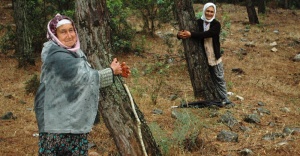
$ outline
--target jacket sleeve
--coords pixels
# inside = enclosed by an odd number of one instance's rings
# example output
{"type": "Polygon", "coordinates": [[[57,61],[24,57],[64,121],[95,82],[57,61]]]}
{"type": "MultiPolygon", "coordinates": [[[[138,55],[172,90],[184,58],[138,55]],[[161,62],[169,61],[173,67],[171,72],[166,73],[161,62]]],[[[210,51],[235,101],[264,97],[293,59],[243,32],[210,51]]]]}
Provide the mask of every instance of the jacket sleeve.
{"type": "Polygon", "coordinates": [[[98,71],[99,75],[100,83],[100,88],[102,88],[106,87],[110,85],[114,82],[114,78],[112,69],[110,68],[105,68],[107,69],[100,70],[98,71]]]}
{"type": "MultiPolygon", "coordinates": [[[[191,32],[191,37],[197,39],[201,39],[208,38],[212,37],[217,36],[220,34],[221,26],[219,22],[217,21],[213,21],[210,26],[210,29],[209,30],[204,32],[200,30],[200,32],[191,32]]],[[[197,23],[200,24],[200,22],[197,23]]]]}

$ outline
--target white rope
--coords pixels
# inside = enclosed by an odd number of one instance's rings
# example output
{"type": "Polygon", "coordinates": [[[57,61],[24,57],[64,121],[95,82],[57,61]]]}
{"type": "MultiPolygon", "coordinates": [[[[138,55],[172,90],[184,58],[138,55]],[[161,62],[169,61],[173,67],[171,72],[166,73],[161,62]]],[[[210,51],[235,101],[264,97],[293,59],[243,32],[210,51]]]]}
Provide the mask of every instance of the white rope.
{"type": "Polygon", "coordinates": [[[144,156],[148,156],[145,148],[144,143],[142,138],[141,127],[140,128],[141,123],[135,109],[135,105],[134,104],[133,99],[129,90],[126,84],[124,84],[124,86],[128,95],[129,95],[130,100],[132,109],[134,114],[137,121],[138,133],[140,141],[144,155],[144,156]]]}

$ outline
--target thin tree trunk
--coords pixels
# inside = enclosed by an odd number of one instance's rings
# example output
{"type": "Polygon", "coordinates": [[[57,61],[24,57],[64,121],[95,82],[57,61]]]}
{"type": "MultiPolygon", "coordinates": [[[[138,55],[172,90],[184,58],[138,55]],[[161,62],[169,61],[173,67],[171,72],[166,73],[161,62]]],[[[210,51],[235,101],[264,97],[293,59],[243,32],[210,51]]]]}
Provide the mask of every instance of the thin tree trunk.
{"type": "MultiPolygon", "coordinates": [[[[207,59],[200,45],[201,44],[199,41],[191,39],[184,39],[183,44],[185,53],[185,57],[188,67],[190,78],[193,88],[195,97],[200,97],[206,99],[204,100],[220,99],[220,96],[214,88],[214,83],[212,82],[208,68],[208,64],[207,59]]],[[[197,24],[195,14],[193,9],[192,0],[175,0],[175,6],[179,24],[179,29],[181,30],[183,29],[191,31],[199,31],[199,28],[197,24]]]]}
{"type": "MultiPolygon", "coordinates": [[[[138,130],[137,121],[132,110],[130,100],[123,85],[121,78],[115,78],[114,84],[110,87],[101,89],[100,94],[99,109],[106,126],[112,135],[120,155],[141,156],[143,155],[143,148],[140,141],[138,130]]],[[[112,59],[111,34],[110,30],[108,9],[107,9],[105,0],[76,0],[76,18],[80,41],[81,41],[81,48],[87,55],[89,60],[96,69],[102,69],[109,66],[112,59]]],[[[141,123],[142,138],[148,155],[159,156],[161,153],[155,141],[142,113],[134,102],[135,109],[141,123]]]]}
{"type": "Polygon", "coordinates": [[[18,66],[20,67],[24,67],[28,65],[28,64],[32,65],[36,64],[35,63],[33,55],[32,42],[31,28],[29,28],[29,22],[31,22],[27,20],[27,6],[26,1],[20,0],[13,0],[14,15],[14,19],[16,24],[16,35],[17,41],[16,48],[15,46],[16,51],[15,53],[18,59],[18,66]]]}
{"type": "Polygon", "coordinates": [[[266,10],[266,0],[259,0],[258,3],[258,13],[265,14],[266,10]]]}
{"type": "Polygon", "coordinates": [[[247,0],[247,4],[246,6],[249,20],[250,24],[259,24],[259,22],[256,12],[254,5],[252,1],[253,0],[247,0]]]}
{"type": "Polygon", "coordinates": [[[284,6],[286,10],[287,9],[289,8],[289,0],[285,0],[284,6]]]}

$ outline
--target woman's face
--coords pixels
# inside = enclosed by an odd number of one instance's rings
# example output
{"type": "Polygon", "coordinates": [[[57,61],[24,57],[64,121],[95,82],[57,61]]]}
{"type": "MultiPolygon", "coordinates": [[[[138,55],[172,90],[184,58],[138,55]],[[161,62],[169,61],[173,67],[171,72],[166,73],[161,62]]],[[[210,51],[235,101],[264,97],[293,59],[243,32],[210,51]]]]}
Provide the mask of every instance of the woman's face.
{"type": "Polygon", "coordinates": [[[208,20],[212,19],[215,13],[214,7],[212,6],[208,7],[205,11],[205,16],[207,20],[208,20]]]}
{"type": "Polygon", "coordinates": [[[75,31],[73,26],[71,25],[73,24],[64,24],[60,26],[59,26],[56,31],[57,37],[61,43],[68,47],[73,47],[75,44],[77,40],[76,32],[75,31]]]}

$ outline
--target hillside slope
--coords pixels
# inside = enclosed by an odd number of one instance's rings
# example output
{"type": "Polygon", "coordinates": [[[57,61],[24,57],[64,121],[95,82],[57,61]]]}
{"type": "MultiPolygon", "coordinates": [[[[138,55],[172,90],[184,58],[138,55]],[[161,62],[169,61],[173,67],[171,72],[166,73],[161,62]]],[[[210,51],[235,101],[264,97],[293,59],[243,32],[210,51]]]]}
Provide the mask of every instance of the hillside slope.
{"type": "MultiPolygon", "coordinates": [[[[153,130],[153,134],[157,139],[166,137],[170,144],[165,143],[168,147],[168,155],[188,156],[209,155],[239,155],[242,150],[249,149],[256,155],[299,155],[300,131],[299,127],[300,109],[300,62],[295,62],[291,59],[300,52],[300,10],[268,9],[266,15],[259,15],[260,25],[249,25],[245,7],[223,4],[218,6],[217,17],[222,23],[224,40],[221,45],[225,52],[223,58],[225,70],[225,77],[229,91],[235,93],[230,98],[237,105],[229,110],[224,108],[218,109],[195,109],[191,108],[185,109],[171,109],[171,106],[178,106],[182,100],[189,101],[199,100],[193,98],[193,93],[185,61],[182,57],[182,45],[174,36],[178,31],[169,25],[165,25],[157,30],[158,37],[154,38],[146,37],[147,41],[144,45],[145,52],[138,55],[124,52],[116,54],[119,60],[127,62],[132,70],[132,76],[125,80],[129,87],[136,102],[150,125],[158,125],[159,129],[153,130]],[[184,129],[180,132],[180,127],[198,134],[195,146],[185,144],[190,150],[184,150],[175,144],[184,129]],[[231,131],[239,135],[238,142],[223,142],[217,140],[217,135],[223,130],[231,131]],[[229,111],[241,127],[231,128],[220,121],[229,111]],[[191,125],[177,125],[178,121],[171,116],[175,112],[185,114],[188,118],[185,124],[196,123],[198,127],[191,125]],[[251,123],[244,121],[245,117],[251,114],[258,114],[260,123],[251,123]],[[295,130],[290,134],[282,133],[285,127],[295,130]],[[161,110],[163,114],[155,114],[153,110],[161,110]],[[173,33],[173,37],[166,40],[165,36],[173,33]],[[241,96],[244,100],[238,99],[236,95],[241,96]],[[276,53],[270,50],[275,47],[276,53]],[[167,42],[174,46],[168,46],[167,42]],[[274,42],[278,45],[272,46],[274,42]]],[[[38,138],[34,136],[38,132],[33,107],[34,95],[25,93],[25,83],[35,74],[39,75],[41,64],[38,59],[36,65],[25,69],[18,69],[16,60],[10,56],[11,52],[7,55],[0,54],[0,70],[1,74],[0,85],[0,117],[12,111],[13,117],[7,120],[0,119],[0,154],[5,156],[26,155],[36,155],[38,148],[38,138]]],[[[116,155],[116,148],[112,139],[103,122],[94,127],[88,139],[96,145],[90,150],[90,154],[109,155],[116,155]]],[[[12,24],[12,10],[4,8],[10,1],[0,1],[0,24],[12,24]]],[[[203,5],[195,5],[195,10],[199,10],[203,5]]],[[[141,40],[142,36],[137,36],[137,40],[141,40]]],[[[1,31],[0,36],[4,35],[5,32],[1,31]]],[[[158,139],[159,145],[163,142],[158,139]]]]}

